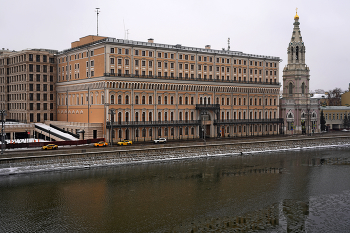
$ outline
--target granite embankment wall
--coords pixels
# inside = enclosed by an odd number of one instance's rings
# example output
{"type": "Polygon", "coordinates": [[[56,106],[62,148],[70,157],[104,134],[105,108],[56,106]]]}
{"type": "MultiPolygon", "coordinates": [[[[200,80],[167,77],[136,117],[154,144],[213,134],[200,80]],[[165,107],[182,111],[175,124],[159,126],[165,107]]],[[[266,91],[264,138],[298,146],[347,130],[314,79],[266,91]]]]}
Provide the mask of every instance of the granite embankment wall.
{"type": "Polygon", "coordinates": [[[196,143],[190,145],[180,146],[168,146],[147,148],[147,147],[135,149],[125,147],[123,149],[96,151],[83,150],[79,153],[60,154],[59,150],[54,152],[57,154],[49,154],[27,155],[24,153],[20,156],[4,158],[0,158],[0,169],[15,166],[34,166],[52,164],[59,164],[63,166],[64,164],[79,163],[85,166],[95,166],[109,164],[115,164],[159,160],[176,159],[209,156],[224,154],[242,154],[259,151],[271,151],[298,148],[313,147],[329,146],[350,145],[350,136],[318,137],[302,138],[288,138],[268,140],[253,140],[245,142],[226,142],[206,144],[196,143]]]}

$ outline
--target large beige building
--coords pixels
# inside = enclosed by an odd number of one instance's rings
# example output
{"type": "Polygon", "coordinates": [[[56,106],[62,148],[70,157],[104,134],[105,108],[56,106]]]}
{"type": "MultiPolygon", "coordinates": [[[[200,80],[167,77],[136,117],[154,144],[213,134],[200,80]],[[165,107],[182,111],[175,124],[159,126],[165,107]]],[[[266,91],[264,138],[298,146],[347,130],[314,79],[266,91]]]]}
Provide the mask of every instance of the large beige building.
{"type": "Polygon", "coordinates": [[[56,72],[57,65],[55,55],[58,51],[42,49],[29,49],[21,51],[11,51],[2,49],[0,52],[0,109],[6,110],[6,119],[10,119],[22,122],[43,122],[46,120],[56,120],[56,96],[55,87],[57,70],[56,72]]]}
{"type": "Polygon", "coordinates": [[[92,137],[105,137],[110,140],[112,134],[115,141],[126,138],[134,140],[149,140],[159,137],[166,137],[170,139],[180,139],[204,137],[225,137],[279,134],[282,122],[278,114],[279,98],[279,64],[280,58],[276,57],[248,54],[234,51],[212,49],[208,46],[200,48],[155,43],[153,39],[143,42],[96,36],[87,36],[73,43],[70,49],[60,52],[57,57],[58,62],[57,75],[58,81],[56,86],[57,96],[57,120],[69,122],[96,123],[103,123],[102,131],[95,130],[92,137]]]}

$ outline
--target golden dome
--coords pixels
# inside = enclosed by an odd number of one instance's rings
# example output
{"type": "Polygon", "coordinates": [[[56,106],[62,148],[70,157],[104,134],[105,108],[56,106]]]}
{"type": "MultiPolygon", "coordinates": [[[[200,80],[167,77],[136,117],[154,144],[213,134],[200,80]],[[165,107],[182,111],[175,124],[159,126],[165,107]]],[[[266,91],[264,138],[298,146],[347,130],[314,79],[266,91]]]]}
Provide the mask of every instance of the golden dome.
{"type": "Polygon", "coordinates": [[[299,19],[299,15],[298,17],[297,12],[294,18],[294,20],[299,19]]]}
{"type": "Polygon", "coordinates": [[[297,13],[298,8],[296,8],[296,14],[294,18],[294,20],[299,19],[299,17],[297,13]]]}

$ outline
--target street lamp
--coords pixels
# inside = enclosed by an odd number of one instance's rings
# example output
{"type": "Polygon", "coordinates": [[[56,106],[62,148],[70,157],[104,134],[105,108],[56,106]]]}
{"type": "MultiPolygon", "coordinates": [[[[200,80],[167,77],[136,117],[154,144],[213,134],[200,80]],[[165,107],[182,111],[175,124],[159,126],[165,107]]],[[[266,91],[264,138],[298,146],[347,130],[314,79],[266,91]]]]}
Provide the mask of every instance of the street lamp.
{"type": "Polygon", "coordinates": [[[109,114],[111,114],[110,119],[110,143],[112,147],[113,145],[113,125],[115,110],[113,109],[109,109],[109,114]]]}

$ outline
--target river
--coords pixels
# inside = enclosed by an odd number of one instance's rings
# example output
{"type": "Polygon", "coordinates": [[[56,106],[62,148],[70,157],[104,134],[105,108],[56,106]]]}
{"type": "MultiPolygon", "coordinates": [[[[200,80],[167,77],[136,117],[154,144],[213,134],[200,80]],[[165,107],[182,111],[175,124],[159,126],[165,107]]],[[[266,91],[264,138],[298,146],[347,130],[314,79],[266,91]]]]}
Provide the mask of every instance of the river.
{"type": "Polygon", "coordinates": [[[256,153],[167,161],[101,167],[97,168],[0,176],[0,232],[215,232],[350,232],[350,146],[343,146],[324,149],[298,149],[287,151],[256,153]]]}

